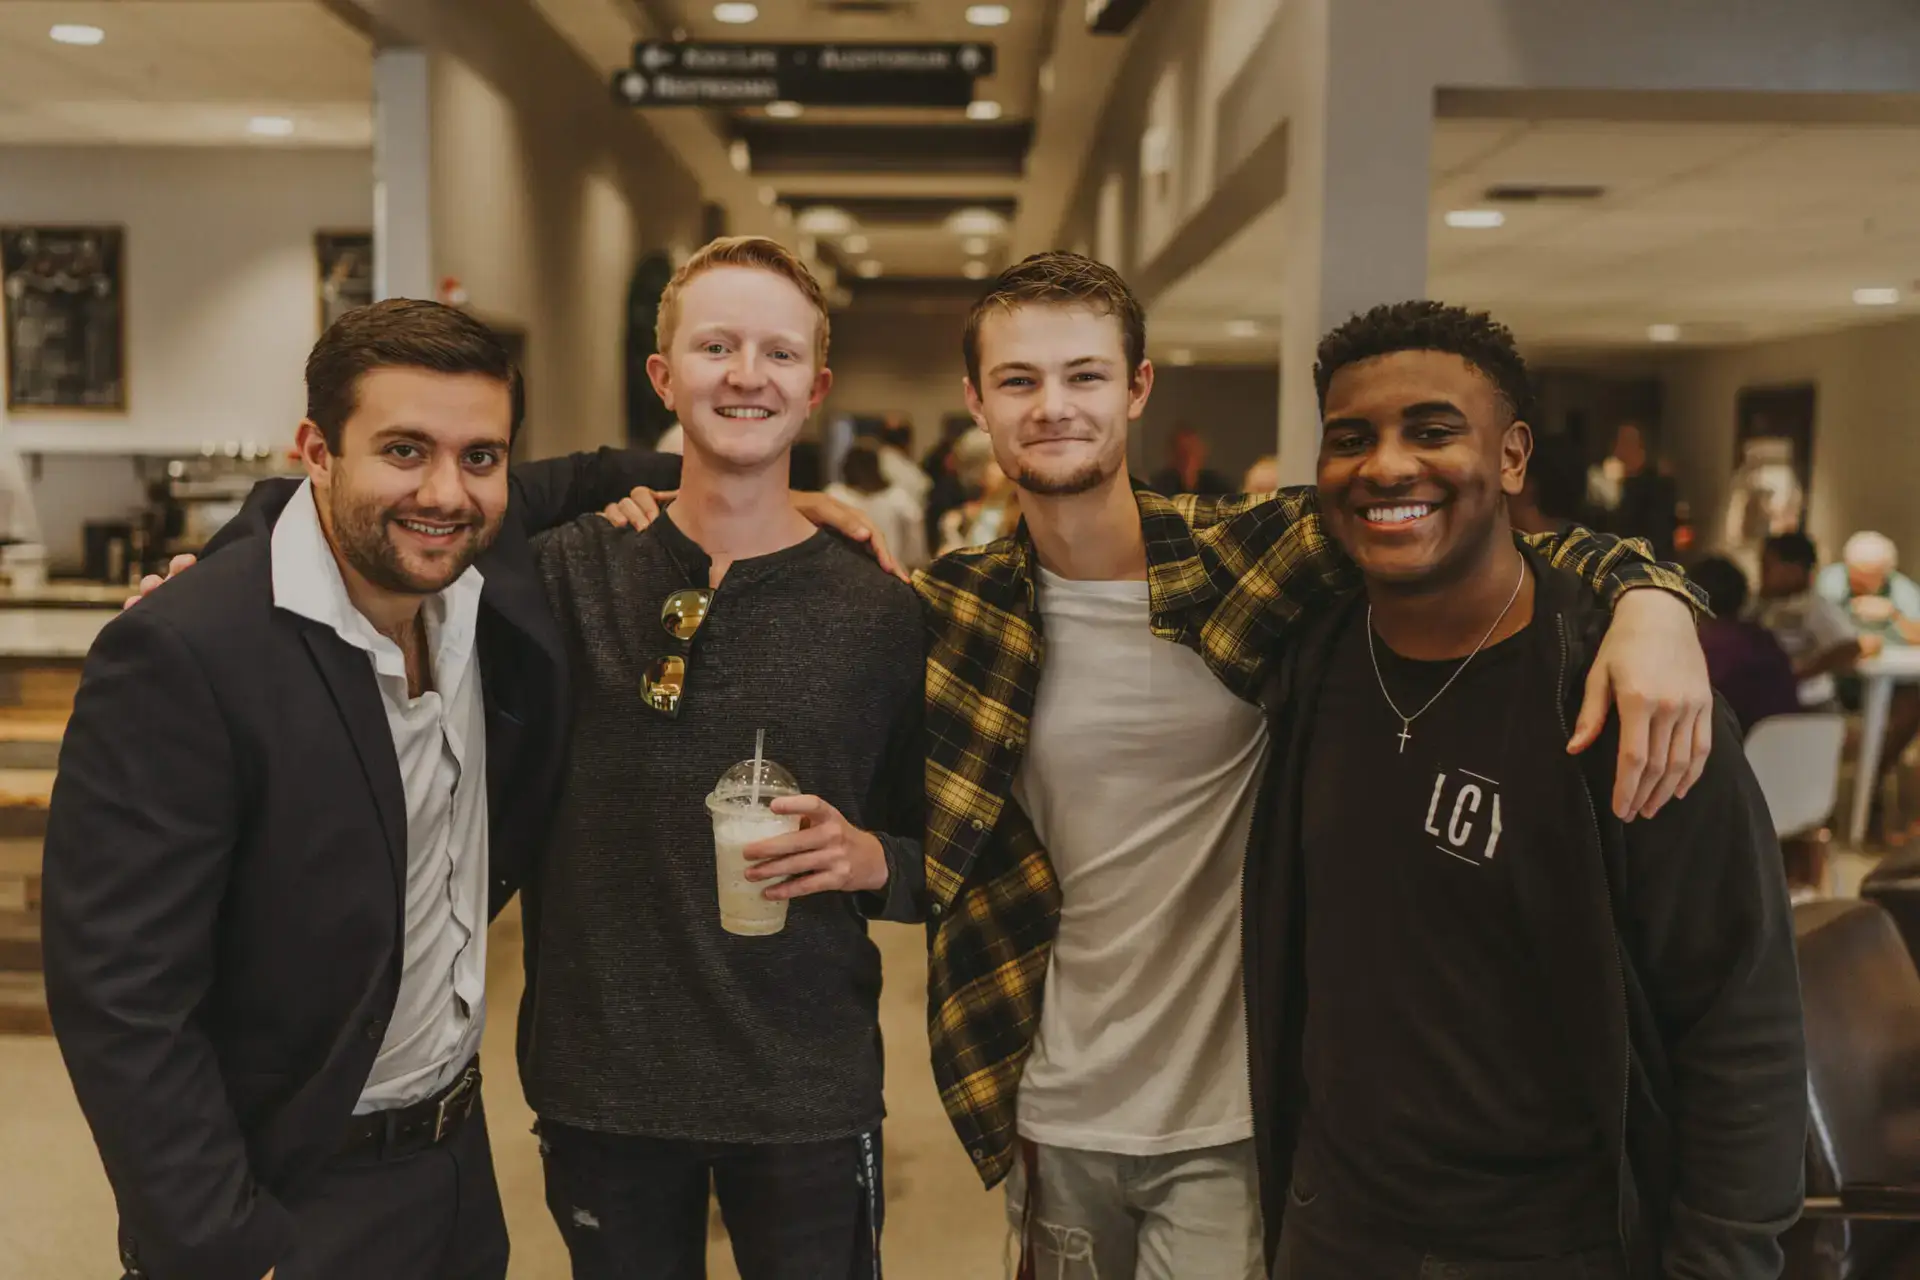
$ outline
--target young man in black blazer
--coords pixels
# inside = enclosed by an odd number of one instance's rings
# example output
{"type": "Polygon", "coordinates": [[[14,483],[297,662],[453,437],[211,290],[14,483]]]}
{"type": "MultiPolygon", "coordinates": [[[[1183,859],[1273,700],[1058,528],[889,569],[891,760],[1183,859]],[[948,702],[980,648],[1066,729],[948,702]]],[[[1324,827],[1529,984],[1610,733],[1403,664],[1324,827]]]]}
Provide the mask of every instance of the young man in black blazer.
{"type": "Polygon", "coordinates": [[[508,1254],[473,1058],[484,1018],[485,926],[518,887],[546,837],[567,737],[565,656],[535,573],[526,534],[600,506],[639,485],[672,488],[677,459],[605,451],[513,468],[505,460],[523,408],[519,376],[501,345],[477,322],[431,302],[391,301],[347,315],[324,335],[308,362],[308,416],[297,438],[308,481],[261,488],[205,565],[108,625],[91,652],[63,748],[46,843],[44,952],[54,1027],[120,1206],[122,1265],[154,1280],[303,1280],[307,1277],[503,1277],[508,1254]]]}

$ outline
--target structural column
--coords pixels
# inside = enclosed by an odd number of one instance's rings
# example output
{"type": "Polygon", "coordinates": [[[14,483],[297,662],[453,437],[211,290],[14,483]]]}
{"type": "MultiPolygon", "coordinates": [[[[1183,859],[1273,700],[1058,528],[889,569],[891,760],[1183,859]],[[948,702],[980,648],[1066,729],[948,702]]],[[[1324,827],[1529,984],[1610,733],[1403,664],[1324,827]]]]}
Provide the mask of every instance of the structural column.
{"type": "Polygon", "coordinates": [[[1352,314],[1380,303],[1422,297],[1426,294],[1433,86],[1393,44],[1395,30],[1348,0],[1289,0],[1301,5],[1300,43],[1287,59],[1298,92],[1288,119],[1288,182],[1284,203],[1279,460],[1283,484],[1310,483],[1313,477],[1321,422],[1312,374],[1319,337],[1352,314]]]}
{"type": "Polygon", "coordinates": [[[436,295],[431,210],[432,153],[429,58],[423,49],[399,47],[379,50],[374,61],[375,291],[377,298],[405,297],[431,299],[436,295]]]}

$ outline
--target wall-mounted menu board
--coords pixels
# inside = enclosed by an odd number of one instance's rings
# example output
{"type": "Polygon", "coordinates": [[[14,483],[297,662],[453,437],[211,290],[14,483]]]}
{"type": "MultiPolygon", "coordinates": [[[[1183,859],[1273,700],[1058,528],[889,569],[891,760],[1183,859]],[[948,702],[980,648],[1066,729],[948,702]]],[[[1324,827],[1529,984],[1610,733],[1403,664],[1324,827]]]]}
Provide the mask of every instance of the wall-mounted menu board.
{"type": "Polygon", "coordinates": [[[60,411],[124,412],[127,407],[125,336],[124,228],[101,226],[0,227],[0,293],[4,298],[4,338],[9,412],[60,411]]]}

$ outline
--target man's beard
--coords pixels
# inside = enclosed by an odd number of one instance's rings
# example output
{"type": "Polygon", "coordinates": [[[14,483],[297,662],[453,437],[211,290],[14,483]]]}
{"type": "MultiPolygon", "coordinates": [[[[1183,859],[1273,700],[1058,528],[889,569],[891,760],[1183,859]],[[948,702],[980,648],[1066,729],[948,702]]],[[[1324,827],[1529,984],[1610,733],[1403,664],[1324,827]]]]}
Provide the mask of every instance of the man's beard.
{"type": "Polygon", "coordinates": [[[329,510],[332,517],[332,534],[339,552],[368,583],[381,590],[410,595],[430,595],[451,586],[491,544],[499,529],[498,521],[489,526],[477,510],[455,513],[416,511],[382,506],[377,498],[357,500],[337,487],[330,494],[329,510]],[[468,531],[465,541],[449,548],[439,563],[443,570],[429,579],[409,571],[389,531],[391,522],[403,518],[432,523],[462,524],[468,531]]]}
{"type": "Polygon", "coordinates": [[[1074,496],[1092,491],[1107,479],[1108,474],[1097,460],[1063,475],[1046,475],[1032,468],[1022,467],[1014,482],[1021,488],[1039,496],[1074,496]]]}

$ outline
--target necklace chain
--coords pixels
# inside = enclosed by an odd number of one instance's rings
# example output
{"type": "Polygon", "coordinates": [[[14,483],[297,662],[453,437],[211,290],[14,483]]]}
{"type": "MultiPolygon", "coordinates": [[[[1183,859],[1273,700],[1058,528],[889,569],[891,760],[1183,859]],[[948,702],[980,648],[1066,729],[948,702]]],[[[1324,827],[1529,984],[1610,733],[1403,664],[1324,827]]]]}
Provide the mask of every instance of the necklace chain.
{"type": "Polygon", "coordinates": [[[1411,724],[1433,706],[1444,694],[1485,647],[1511,610],[1525,581],[1527,571],[1524,558],[1521,563],[1520,574],[1508,601],[1480,641],[1430,699],[1410,715],[1401,711],[1388,690],[1378,659],[1377,644],[1372,626],[1373,606],[1369,604],[1367,615],[1367,634],[1369,650],[1380,691],[1392,712],[1402,720],[1403,727],[1399,736],[1401,754],[1410,738],[1411,724]]]}

